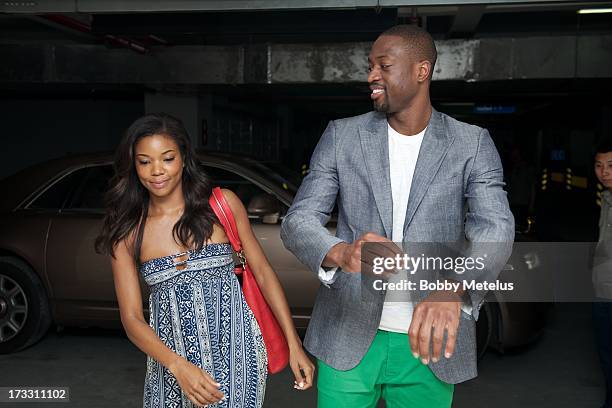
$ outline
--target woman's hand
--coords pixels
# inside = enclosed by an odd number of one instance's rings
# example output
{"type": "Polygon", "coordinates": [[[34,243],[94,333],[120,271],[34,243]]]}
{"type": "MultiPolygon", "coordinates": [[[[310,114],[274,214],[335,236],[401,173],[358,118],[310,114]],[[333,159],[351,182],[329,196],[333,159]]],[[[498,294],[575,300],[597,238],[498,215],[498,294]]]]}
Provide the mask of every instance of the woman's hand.
{"type": "Polygon", "coordinates": [[[225,398],[224,394],[219,390],[220,384],[214,381],[214,379],[206,372],[182,357],[178,357],[168,368],[177,380],[180,387],[184,393],[192,402],[198,406],[203,406],[216,403],[225,398]]]}
{"type": "Polygon", "coordinates": [[[290,352],[289,365],[295,377],[294,389],[305,390],[312,387],[315,367],[304,351],[302,346],[300,344],[294,347],[290,347],[290,352]]]}

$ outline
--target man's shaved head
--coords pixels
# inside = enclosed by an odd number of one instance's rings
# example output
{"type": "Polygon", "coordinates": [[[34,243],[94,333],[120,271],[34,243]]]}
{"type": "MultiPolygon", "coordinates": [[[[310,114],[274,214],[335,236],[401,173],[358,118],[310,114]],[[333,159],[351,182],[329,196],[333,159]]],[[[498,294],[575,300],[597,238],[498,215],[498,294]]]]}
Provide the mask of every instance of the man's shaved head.
{"type": "Polygon", "coordinates": [[[437,57],[437,52],[434,41],[429,33],[416,25],[396,25],[381,33],[379,37],[386,36],[393,36],[401,38],[405,43],[407,51],[413,56],[415,61],[421,61],[426,60],[431,63],[431,69],[430,80],[432,75],[437,57]]]}

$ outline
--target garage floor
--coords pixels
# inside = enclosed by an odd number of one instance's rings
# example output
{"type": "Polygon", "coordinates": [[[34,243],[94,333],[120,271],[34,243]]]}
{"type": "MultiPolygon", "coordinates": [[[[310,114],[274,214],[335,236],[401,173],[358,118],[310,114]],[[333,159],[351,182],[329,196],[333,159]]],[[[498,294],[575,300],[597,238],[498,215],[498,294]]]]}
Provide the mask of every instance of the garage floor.
{"type": "MultiPolygon", "coordinates": [[[[489,352],[481,363],[479,378],[457,386],[453,407],[483,408],[493,406],[497,408],[564,408],[599,408],[603,399],[603,381],[593,344],[589,304],[563,304],[556,307],[548,328],[540,341],[526,348],[504,355],[489,352]]],[[[86,329],[67,329],[60,333],[52,331],[38,344],[20,353],[0,356],[0,386],[69,386],[71,403],[20,403],[15,405],[21,408],[33,407],[42,408],[74,406],[91,408],[104,407],[138,407],[141,403],[145,357],[127,339],[122,332],[86,329]]],[[[300,393],[292,388],[293,381],[288,370],[269,378],[265,408],[285,407],[298,408],[316,406],[316,390],[300,393]]],[[[7,403],[0,403],[0,408],[11,406],[7,403]]]]}

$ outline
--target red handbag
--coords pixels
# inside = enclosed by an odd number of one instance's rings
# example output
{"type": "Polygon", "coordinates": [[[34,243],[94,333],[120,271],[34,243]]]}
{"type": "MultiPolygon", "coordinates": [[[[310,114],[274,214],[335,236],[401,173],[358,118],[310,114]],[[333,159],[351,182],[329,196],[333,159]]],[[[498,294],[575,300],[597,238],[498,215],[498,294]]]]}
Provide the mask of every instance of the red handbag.
{"type": "Polygon", "coordinates": [[[212,191],[209,203],[225,230],[233,249],[237,254],[241,264],[236,266],[235,272],[242,275],[242,288],[244,297],[260,327],[268,356],[268,371],[273,374],[282,371],[289,362],[289,351],[287,342],[278,322],[270,309],[246,260],[233,215],[229,206],[220,188],[215,186],[212,191]]]}

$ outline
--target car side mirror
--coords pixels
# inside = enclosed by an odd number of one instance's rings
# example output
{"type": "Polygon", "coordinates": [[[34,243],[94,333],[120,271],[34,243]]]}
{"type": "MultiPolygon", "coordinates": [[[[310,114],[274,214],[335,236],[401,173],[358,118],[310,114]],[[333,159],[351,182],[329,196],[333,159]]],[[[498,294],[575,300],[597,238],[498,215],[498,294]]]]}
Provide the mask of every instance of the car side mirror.
{"type": "Polygon", "coordinates": [[[266,193],[262,193],[255,196],[251,199],[247,207],[247,211],[249,215],[261,217],[261,222],[268,224],[274,224],[278,223],[280,216],[281,204],[275,196],[266,193]]]}

